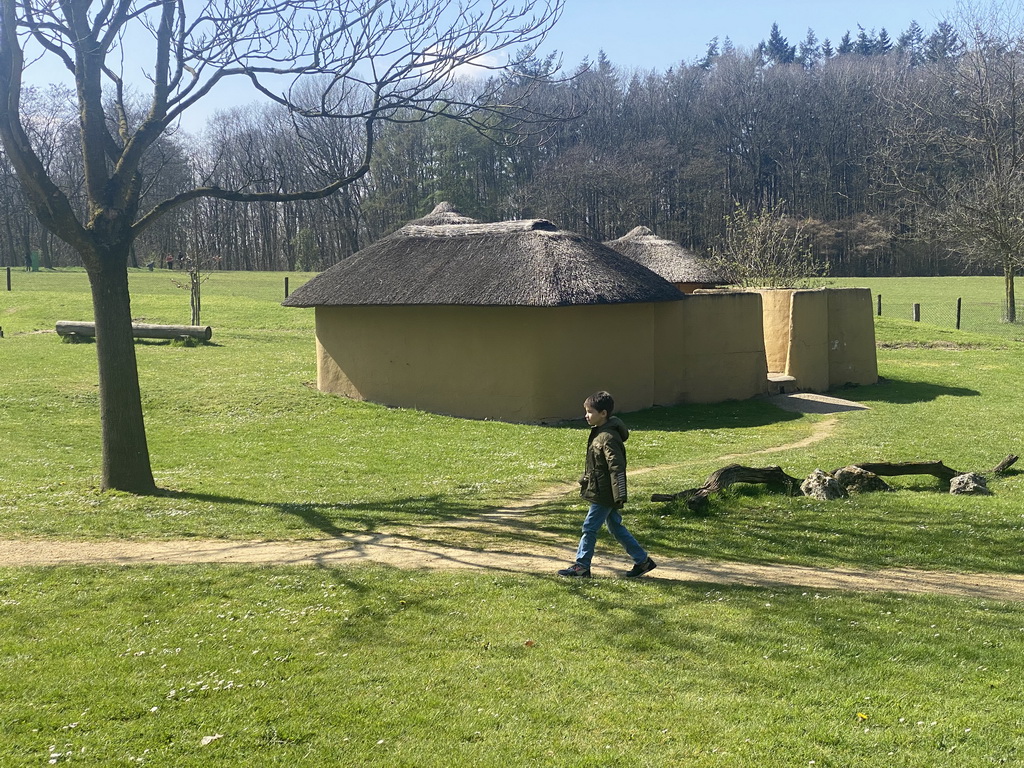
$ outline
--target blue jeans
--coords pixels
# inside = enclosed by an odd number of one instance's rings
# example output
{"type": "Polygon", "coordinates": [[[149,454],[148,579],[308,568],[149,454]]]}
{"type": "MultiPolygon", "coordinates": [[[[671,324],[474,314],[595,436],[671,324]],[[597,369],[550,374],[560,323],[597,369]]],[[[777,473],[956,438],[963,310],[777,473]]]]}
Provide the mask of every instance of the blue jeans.
{"type": "Polygon", "coordinates": [[[609,531],[618,542],[623,545],[626,551],[635,563],[644,563],[648,558],[648,554],[622,523],[622,516],[618,509],[593,503],[590,507],[582,526],[582,535],[580,540],[576,557],[576,563],[589,569],[594,553],[597,534],[602,525],[606,523],[609,531]]]}

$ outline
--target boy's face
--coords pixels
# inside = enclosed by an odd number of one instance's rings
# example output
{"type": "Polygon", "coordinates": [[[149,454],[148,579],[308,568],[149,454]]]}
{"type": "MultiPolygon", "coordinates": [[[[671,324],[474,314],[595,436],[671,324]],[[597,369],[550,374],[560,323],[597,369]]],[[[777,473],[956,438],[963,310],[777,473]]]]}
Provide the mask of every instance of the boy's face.
{"type": "Polygon", "coordinates": [[[592,427],[598,427],[604,425],[608,420],[608,411],[596,411],[589,403],[584,403],[586,422],[592,427]]]}

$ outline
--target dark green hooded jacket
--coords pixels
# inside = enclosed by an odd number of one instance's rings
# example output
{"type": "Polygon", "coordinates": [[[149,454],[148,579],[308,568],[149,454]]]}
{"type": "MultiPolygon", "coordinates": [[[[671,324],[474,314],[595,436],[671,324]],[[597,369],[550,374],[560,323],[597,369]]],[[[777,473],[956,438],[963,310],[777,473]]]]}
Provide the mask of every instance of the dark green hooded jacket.
{"type": "Polygon", "coordinates": [[[617,416],[611,416],[605,424],[591,429],[586,456],[585,471],[580,481],[581,487],[581,495],[584,499],[603,506],[622,506],[627,500],[626,465],[627,461],[624,443],[630,434],[623,422],[617,416]]]}

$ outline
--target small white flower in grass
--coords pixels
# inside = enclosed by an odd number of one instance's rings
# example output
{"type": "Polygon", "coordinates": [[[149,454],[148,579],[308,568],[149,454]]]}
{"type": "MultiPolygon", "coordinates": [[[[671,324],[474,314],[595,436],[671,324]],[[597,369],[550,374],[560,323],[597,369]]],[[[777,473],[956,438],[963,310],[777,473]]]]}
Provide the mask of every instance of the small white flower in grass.
{"type": "Polygon", "coordinates": [[[223,734],[215,734],[210,736],[206,736],[202,738],[201,743],[202,746],[206,746],[217,740],[223,738],[223,734]]]}

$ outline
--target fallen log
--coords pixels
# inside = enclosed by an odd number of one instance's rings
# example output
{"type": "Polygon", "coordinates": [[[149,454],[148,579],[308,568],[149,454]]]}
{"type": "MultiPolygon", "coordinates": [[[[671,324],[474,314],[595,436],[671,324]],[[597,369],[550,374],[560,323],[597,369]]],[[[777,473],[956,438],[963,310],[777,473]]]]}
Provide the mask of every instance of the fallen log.
{"type": "Polygon", "coordinates": [[[1011,454],[1006,457],[995,467],[991,471],[992,474],[1002,474],[1020,458],[1016,455],[1011,454]]]}
{"type": "Polygon", "coordinates": [[[758,468],[732,464],[715,471],[708,478],[703,486],[668,495],[664,494],[652,494],[651,501],[666,501],[685,500],[686,505],[691,511],[698,512],[705,510],[711,493],[719,492],[736,483],[763,484],[779,488],[789,495],[793,495],[795,489],[800,487],[800,480],[787,474],[778,466],[758,468]]]}
{"type": "MultiPolygon", "coordinates": [[[[940,461],[924,461],[922,462],[877,462],[855,463],[847,466],[854,466],[879,476],[893,476],[919,474],[930,474],[948,483],[954,477],[963,473],[946,466],[940,461]]],[[[833,470],[832,474],[839,470],[833,470]]]]}
{"type": "MultiPolygon", "coordinates": [[[[755,468],[732,464],[713,472],[702,487],[689,489],[673,494],[651,494],[651,501],[666,502],[684,500],[691,511],[704,511],[709,495],[736,483],[764,484],[779,487],[790,496],[801,488],[801,481],[787,474],[778,466],[755,468]]],[[[954,478],[966,474],[946,466],[942,461],[923,461],[919,462],[866,462],[851,464],[828,473],[833,476],[845,469],[857,468],[878,476],[889,476],[923,474],[932,475],[948,483],[954,478]]],[[[1018,460],[1018,456],[1010,454],[991,471],[994,475],[1003,473],[1018,460]]]]}
{"type": "MultiPolygon", "coordinates": [[[[136,323],[132,323],[133,338],[179,339],[188,337],[206,341],[210,340],[212,336],[212,328],[208,326],[168,325],[136,323]]],[[[56,321],[56,332],[61,336],[79,336],[92,337],[96,336],[95,323],[89,322],[67,321],[56,321]]]]}

